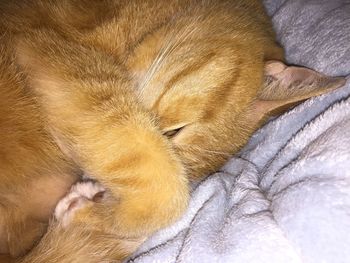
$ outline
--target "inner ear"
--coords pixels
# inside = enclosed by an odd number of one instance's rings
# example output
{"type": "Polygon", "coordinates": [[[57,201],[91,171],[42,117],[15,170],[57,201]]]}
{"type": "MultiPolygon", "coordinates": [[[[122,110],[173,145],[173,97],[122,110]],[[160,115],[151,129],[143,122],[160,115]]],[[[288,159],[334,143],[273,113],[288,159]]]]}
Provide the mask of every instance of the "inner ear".
{"type": "Polygon", "coordinates": [[[327,93],[344,85],[346,81],[344,77],[331,77],[326,75],[304,67],[288,66],[281,62],[277,61],[270,61],[265,64],[263,86],[259,92],[256,101],[251,106],[250,110],[251,121],[260,123],[267,117],[283,113],[291,107],[309,98],[327,93]]]}
{"type": "Polygon", "coordinates": [[[304,100],[314,96],[320,95],[331,91],[344,85],[346,81],[344,77],[331,77],[326,75],[304,67],[288,66],[281,62],[277,61],[270,61],[265,64],[264,75],[264,81],[263,86],[258,95],[258,100],[275,101],[281,101],[281,103],[287,104],[304,100]]]}

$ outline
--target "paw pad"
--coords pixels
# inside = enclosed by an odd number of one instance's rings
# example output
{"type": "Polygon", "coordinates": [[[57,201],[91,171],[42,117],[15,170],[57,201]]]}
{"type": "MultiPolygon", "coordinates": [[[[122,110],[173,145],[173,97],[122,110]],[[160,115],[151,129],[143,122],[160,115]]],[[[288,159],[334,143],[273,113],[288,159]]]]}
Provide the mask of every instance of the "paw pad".
{"type": "Polygon", "coordinates": [[[60,200],[55,209],[54,214],[55,219],[59,221],[63,227],[68,226],[77,210],[85,206],[90,202],[98,202],[102,200],[105,194],[105,190],[103,186],[96,182],[90,180],[86,181],[79,182],[72,186],[70,191],[64,198],[60,200]]]}

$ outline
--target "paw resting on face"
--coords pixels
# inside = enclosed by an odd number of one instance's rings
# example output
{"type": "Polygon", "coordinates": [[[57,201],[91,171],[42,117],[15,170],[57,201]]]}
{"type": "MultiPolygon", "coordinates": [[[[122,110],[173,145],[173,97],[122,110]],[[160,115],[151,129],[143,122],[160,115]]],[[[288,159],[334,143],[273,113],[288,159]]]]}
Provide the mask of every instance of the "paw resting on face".
{"type": "Polygon", "coordinates": [[[61,223],[62,227],[67,227],[71,222],[76,212],[80,209],[95,202],[99,202],[103,197],[105,193],[105,188],[98,183],[90,180],[86,181],[79,182],[72,186],[70,191],[57,205],[54,212],[54,216],[57,221],[61,223]]]}

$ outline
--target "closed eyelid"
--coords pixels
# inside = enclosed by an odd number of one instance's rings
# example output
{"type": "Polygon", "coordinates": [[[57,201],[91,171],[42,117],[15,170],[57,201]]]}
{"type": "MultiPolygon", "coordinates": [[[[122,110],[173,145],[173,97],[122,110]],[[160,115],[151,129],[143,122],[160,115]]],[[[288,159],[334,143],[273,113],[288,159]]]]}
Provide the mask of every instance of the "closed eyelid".
{"type": "Polygon", "coordinates": [[[177,135],[182,129],[182,127],[179,127],[181,128],[171,130],[164,133],[164,135],[170,138],[171,138],[177,135]]]}
{"type": "Polygon", "coordinates": [[[192,123],[187,123],[188,122],[184,123],[179,123],[175,125],[170,126],[163,129],[163,133],[165,133],[175,130],[179,129],[183,129],[185,127],[190,125],[192,123]]]}
{"type": "Polygon", "coordinates": [[[178,135],[178,134],[184,130],[184,128],[188,127],[189,124],[183,124],[181,125],[177,125],[170,128],[168,128],[163,131],[163,135],[167,136],[169,138],[173,138],[178,135]]]}

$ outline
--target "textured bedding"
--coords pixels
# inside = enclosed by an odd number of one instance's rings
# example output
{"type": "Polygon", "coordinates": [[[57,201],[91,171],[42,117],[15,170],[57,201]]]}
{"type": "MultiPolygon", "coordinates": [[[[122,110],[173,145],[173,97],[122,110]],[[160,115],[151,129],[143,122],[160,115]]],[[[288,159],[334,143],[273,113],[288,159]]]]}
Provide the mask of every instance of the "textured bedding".
{"type": "Polygon", "coordinates": [[[350,262],[350,100],[349,96],[350,92],[350,0],[266,0],[265,5],[273,20],[280,42],[286,48],[288,62],[309,67],[333,76],[347,76],[348,80],[345,86],[336,92],[309,100],[283,115],[271,121],[254,135],[244,149],[227,163],[219,172],[206,179],[194,188],[188,212],[177,223],[153,235],[128,262],[245,262],[350,262]]]}

